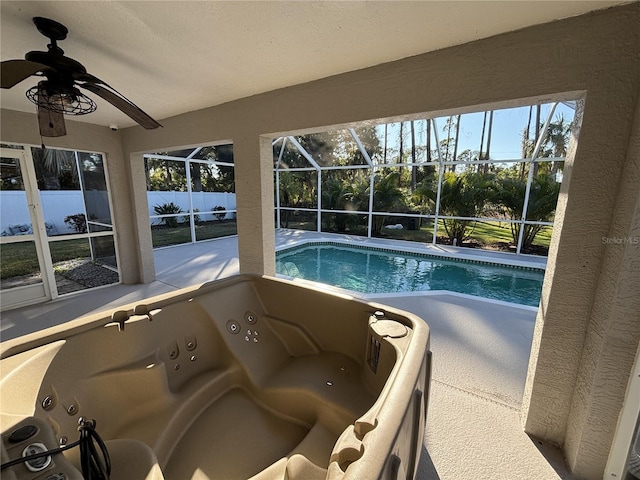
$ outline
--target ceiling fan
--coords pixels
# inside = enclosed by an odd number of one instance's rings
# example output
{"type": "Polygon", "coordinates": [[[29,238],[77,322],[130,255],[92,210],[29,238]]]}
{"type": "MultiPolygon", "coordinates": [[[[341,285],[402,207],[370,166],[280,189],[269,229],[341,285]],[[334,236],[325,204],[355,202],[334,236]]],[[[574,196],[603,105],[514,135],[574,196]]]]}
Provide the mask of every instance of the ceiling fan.
{"type": "Polygon", "coordinates": [[[57,45],[57,41],[63,40],[67,37],[68,29],[63,25],[53,20],[41,17],[34,17],[33,21],[39,32],[51,41],[46,52],[32,51],[27,53],[24,60],[17,59],[0,62],[1,89],[9,89],[32,75],[44,77],[37,85],[27,90],[26,95],[37,106],[40,134],[44,137],[55,137],[67,135],[63,115],[81,115],[93,112],[97,107],[93,100],[80,91],[79,87],[97,95],[113,105],[146,129],[155,129],[161,125],[138,107],[103,81],[87,72],[82,64],[64,55],[64,51],[57,45]]]}

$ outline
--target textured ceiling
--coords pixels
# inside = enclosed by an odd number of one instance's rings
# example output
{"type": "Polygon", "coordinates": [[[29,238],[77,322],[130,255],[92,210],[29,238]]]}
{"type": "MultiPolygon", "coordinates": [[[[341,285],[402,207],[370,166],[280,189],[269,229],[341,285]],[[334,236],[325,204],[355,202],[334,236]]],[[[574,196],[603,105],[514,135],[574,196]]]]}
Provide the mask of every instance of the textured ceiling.
{"type": "MultiPolygon", "coordinates": [[[[48,17],[66,25],[69,30],[68,38],[60,43],[66,55],[83,63],[89,72],[108,83],[158,120],[236,99],[426,52],[614,5],[624,1],[341,1],[335,2],[299,1],[6,1],[0,1],[0,52],[2,61],[22,57],[29,50],[46,50],[47,39],[37,31],[31,20],[34,16],[48,17]]],[[[31,77],[9,90],[1,90],[0,105],[7,109],[35,112],[35,106],[25,98],[24,91],[37,83],[37,77],[31,77]]],[[[129,126],[135,123],[101,99],[97,99],[98,111],[75,119],[95,124],[129,126]]]]}

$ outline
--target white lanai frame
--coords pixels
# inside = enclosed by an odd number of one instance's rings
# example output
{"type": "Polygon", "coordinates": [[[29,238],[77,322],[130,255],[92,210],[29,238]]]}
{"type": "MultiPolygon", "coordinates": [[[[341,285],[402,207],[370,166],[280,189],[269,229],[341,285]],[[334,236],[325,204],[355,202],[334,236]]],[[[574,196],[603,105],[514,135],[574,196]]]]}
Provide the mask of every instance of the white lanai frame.
{"type": "Polygon", "coordinates": [[[351,127],[348,130],[366,161],[366,165],[346,165],[322,167],[314,160],[312,156],[293,136],[280,137],[272,141],[273,146],[282,141],[275,170],[276,195],[276,206],[277,226],[281,225],[280,210],[317,212],[316,232],[322,232],[321,213],[356,214],[367,215],[367,237],[371,239],[373,215],[390,215],[396,217],[405,217],[422,218],[433,221],[433,229],[432,242],[435,246],[437,239],[438,223],[440,219],[475,221],[498,221],[502,223],[520,224],[516,254],[521,253],[523,239],[524,225],[554,226],[554,222],[526,220],[530,194],[533,181],[533,164],[543,162],[558,162],[565,161],[565,157],[538,157],[541,148],[546,138],[549,127],[558,102],[552,104],[544,124],[539,133],[531,158],[496,160],[488,159],[468,161],[443,161],[438,134],[436,119],[432,118],[437,154],[438,152],[438,179],[434,215],[393,212],[375,212],[373,209],[375,173],[377,169],[393,167],[412,167],[429,165],[425,162],[417,163],[404,163],[380,164],[374,163],[355,130],[351,127]],[[524,163],[528,163],[529,167],[524,200],[522,217],[518,219],[448,216],[440,214],[440,199],[445,166],[452,165],[484,165],[488,163],[524,163]],[[331,170],[353,170],[356,169],[370,169],[369,187],[370,193],[367,211],[330,210],[321,208],[322,189],[321,172],[331,170]],[[316,209],[297,207],[282,207],[280,200],[280,175],[282,171],[290,172],[317,171],[317,205],[316,209]],[[309,163],[310,167],[281,168],[281,162],[287,142],[291,143],[296,149],[309,163]]]}
{"type": "MultiPolygon", "coordinates": [[[[191,243],[197,243],[197,239],[195,225],[195,218],[197,214],[194,208],[192,195],[193,191],[191,171],[190,166],[192,163],[209,165],[213,165],[231,167],[235,167],[234,163],[218,161],[197,159],[193,158],[205,147],[196,147],[185,157],[174,156],[170,155],[152,154],[144,154],[143,159],[154,159],[176,161],[185,163],[185,180],[188,196],[189,212],[182,212],[177,214],[149,215],[150,225],[156,219],[160,219],[166,217],[189,217],[190,221],[190,227],[191,243]]],[[[232,213],[237,215],[237,209],[226,209],[224,214],[232,213]]]]}

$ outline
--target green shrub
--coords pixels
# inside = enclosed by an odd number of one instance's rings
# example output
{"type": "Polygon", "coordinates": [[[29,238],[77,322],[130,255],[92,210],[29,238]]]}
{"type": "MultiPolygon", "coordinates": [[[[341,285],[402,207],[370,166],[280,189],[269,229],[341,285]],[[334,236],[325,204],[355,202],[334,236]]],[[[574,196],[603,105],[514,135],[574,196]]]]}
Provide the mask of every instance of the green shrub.
{"type": "MultiPolygon", "coordinates": [[[[183,210],[172,202],[154,206],[154,212],[158,215],[173,215],[178,214],[183,212],[183,210]]],[[[160,220],[168,227],[173,228],[177,227],[178,223],[178,217],[173,216],[171,217],[165,217],[160,220]]]]}
{"type": "Polygon", "coordinates": [[[212,209],[213,214],[215,218],[219,221],[221,221],[225,218],[226,214],[226,208],[223,206],[214,206],[212,209]],[[215,213],[218,212],[220,213],[215,213]]]}

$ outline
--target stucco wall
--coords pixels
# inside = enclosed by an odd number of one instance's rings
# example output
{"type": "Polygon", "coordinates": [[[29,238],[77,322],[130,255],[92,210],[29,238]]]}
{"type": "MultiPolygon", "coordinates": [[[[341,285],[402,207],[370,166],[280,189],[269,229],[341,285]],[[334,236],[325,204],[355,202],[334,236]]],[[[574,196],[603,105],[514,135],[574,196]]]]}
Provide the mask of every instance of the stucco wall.
{"type": "MultiPolygon", "coordinates": [[[[121,182],[136,185],[140,180],[142,152],[185,146],[233,141],[236,158],[239,246],[241,271],[272,274],[274,265],[273,204],[270,137],[283,132],[314,130],[361,121],[480,110],[490,104],[495,108],[553,99],[586,98],[579,142],[567,159],[540,311],[538,317],[522,416],[527,432],[564,446],[571,467],[586,479],[601,479],[626,383],[633,356],[615,340],[627,336],[638,341],[638,333],[631,326],[638,318],[629,296],[640,297],[639,285],[627,283],[636,273],[627,273],[622,265],[638,251],[604,245],[602,237],[626,235],[632,225],[639,184],[633,181],[634,161],[630,140],[640,87],[640,4],[636,3],[499,36],[271,92],[163,120],[164,128],[149,132],[137,127],[121,130],[122,144],[94,145],[91,149],[106,150],[122,168],[113,171],[126,178],[111,179],[112,188],[121,182]],[[617,367],[613,388],[606,383],[612,365],[617,367]]],[[[149,279],[151,255],[145,220],[138,215],[137,231],[141,278],[149,279]]],[[[24,132],[5,128],[5,118],[19,117],[32,142],[39,143],[33,116],[2,112],[3,141],[25,136],[24,132]]],[[[80,139],[72,127],[64,145],[80,139]]],[[[136,190],[130,189],[128,198],[122,187],[123,198],[136,200],[136,190]]],[[[123,225],[130,221],[125,210],[119,213],[123,225]]],[[[91,139],[103,136],[92,129],[91,139]]]]}
{"type": "MultiPolygon", "coordinates": [[[[575,473],[587,477],[593,472],[599,472],[606,461],[608,450],[602,445],[612,445],[614,432],[612,426],[617,424],[621,402],[624,397],[640,335],[640,102],[636,109],[635,119],[621,178],[616,191],[616,202],[608,235],[600,239],[605,248],[592,309],[589,316],[584,348],[582,354],[565,439],[567,461],[575,473]]],[[[605,478],[615,478],[607,476],[610,472],[605,472],[605,478]]]]}

